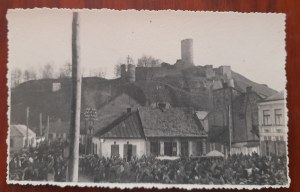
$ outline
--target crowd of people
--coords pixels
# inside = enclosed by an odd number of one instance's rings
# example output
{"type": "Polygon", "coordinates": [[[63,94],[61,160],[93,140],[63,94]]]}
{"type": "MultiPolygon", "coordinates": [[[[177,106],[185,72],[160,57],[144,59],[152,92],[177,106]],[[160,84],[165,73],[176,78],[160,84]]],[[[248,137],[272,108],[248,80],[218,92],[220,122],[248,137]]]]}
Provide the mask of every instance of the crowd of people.
{"type": "MultiPolygon", "coordinates": [[[[286,156],[268,156],[262,157],[254,153],[251,155],[233,155],[227,158],[214,158],[202,157],[198,158],[184,157],[172,160],[163,160],[152,156],[148,157],[144,156],[140,158],[133,158],[129,161],[118,157],[106,158],[95,155],[81,155],[79,163],[79,174],[85,176],[92,182],[106,182],[129,183],[156,183],[179,184],[231,184],[235,185],[239,184],[244,185],[283,185],[288,182],[287,173],[287,161],[286,156]]],[[[64,149],[67,144],[65,140],[56,140],[50,143],[46,142],[42,142],[35,148],[30,147],[26,150],[13,154],[9,164],[9,174],[10,180],[52,181],[62,182],[66,181],[67,175],[67,157],[64,157],[64,149]]]]}
{"type": "Polygon", "coordinates": [[[235,185],[239,184],[244,185],[283,185],[287,183],[287,160],[285,156],[275,156],[261,157],[257,154],[247,155],[238,154],[240,155],[233,155],[225,160],[222,158],[209,158],[205,157],[199,158],[182,158],[175,160],[160,160],[154,157],[150,157],[134,158],[129,161],[117,157],[109,158],[100,158],[96,155],[92,155],[82,156],[80,160],[80,168],[81,174],[87,175],[96,182],[146,183],[188,184],[231,184],[235,185]]]}
{"type": "Polygon", "coordinates": [[[22,180],[41,181],[45,181],[52,180],[60,182],[66,181],[67,159],[63,156],[64,149],[67,144],[65,140],[59,139],[49,142],[43,141],[39,143],[36,147],[32,147],[26,148],[12,154],[9,164],[9,176],[10,180],[22,180]]]}

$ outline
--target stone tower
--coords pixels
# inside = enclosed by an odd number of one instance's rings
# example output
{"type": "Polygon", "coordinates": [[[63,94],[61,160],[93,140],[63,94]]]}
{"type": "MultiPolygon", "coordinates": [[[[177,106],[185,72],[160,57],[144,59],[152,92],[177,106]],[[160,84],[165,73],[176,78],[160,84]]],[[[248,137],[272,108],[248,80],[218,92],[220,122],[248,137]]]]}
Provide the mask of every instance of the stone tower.
{"type": "Polygon", "coordinates": [[[185,39],[181,41],[181,58],[184,63],[184,65],[189,66],[190,66],[194,65],[193,58],[193,39],[185,39]]]}
{"type": "Polygon", "coordinates": [[[127,77],[129,82],[135,82],[135,65],[131,64],[128,64],[127,71],[127,77]]]}

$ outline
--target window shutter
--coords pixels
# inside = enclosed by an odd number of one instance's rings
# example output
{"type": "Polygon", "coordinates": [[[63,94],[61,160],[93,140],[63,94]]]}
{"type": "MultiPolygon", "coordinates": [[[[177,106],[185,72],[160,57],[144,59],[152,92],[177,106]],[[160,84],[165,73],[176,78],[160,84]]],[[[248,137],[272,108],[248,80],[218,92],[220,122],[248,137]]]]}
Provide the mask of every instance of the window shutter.
{"type": "Polygon", "coordinates": [[[151,153],[151,146],[149,145],[151,145],[150,141],[146,141],[146,154],[148,157],[151,153]]]}
{"type": "Polygon", "coordinates": [[[172,156],[177,156],[177,143],[176,142],[172,142],[172,156]]]}
{"type": "Polygon", "coordinates": [[[137,151],[137,146],[136,145],[132,145],[132,156],[135,157],[136,157],[137,153],[136,155],[137,151]]]}
{"type": "Polygon", "coordinates": [[[111,145],[111,156],[118,156],[119,154],[119,145],[111,145]]]}
{"type": "Polygon", "coordinates": [[[123,158],[127,159],[127,157],[128,145],[126,144],[124,144],[123,157],[123,158]]]}

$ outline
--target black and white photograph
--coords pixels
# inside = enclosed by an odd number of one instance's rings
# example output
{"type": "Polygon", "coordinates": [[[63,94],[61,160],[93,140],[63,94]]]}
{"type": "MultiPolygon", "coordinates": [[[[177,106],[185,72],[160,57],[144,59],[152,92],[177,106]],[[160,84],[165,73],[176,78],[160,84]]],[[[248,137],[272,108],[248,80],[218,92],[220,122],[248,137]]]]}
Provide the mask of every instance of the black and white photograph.
{"type": "Polygon", "coordinates": [[[215,188],[252,189],[269,187],[273,188],[288,187],[290,183],[288,164],[288,120],[286,102],[286,88],[285,14],[271,13],[208,12],[194,11],[147,11],[125,10],[121,11],[105,9],[94,10],[50,9],[10,9],[7,14],[8,26],[8,99],[7,168],[7,183],[12,184],[49,185],[65,186],[125,188],[157,188],[210,189],[215,188]]]}

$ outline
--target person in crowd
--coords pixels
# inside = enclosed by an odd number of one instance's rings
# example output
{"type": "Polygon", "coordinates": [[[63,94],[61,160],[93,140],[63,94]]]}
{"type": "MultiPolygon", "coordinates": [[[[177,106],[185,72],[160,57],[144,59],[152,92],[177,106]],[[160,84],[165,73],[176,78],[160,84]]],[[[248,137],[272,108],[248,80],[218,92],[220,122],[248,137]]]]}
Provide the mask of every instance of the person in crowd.
{"type": "MultiPolygon", "coordinates": [[[[79,167],[79,173],[91,179],[91,182],[146,183],[186,184],[216,184],[221,185],[226,184],[239,185],[283,185],[287,183],[287,161],[286,156],[264,156],[262,157],[255,153],[251,155],[235,154],[227,158],[213,158],[205,157],[197,158],[181,157],[176,160],[161,160],[153,156],[138,158],[134,157],[129,160],[115,156],[110,158],[100,157],[94,154],[80,156],[79,167]]],[[[40,143],[37,147],[22,151],[13,155],[9,163],[9,177],[13,180],[21,180],[44,181],[53,180],[59,182],[65,182],[67,175],[67,159],[63,155],[63,149],[67,142],[63,140],[56,140],[49,143],[44,142],[40,143]]]]}

